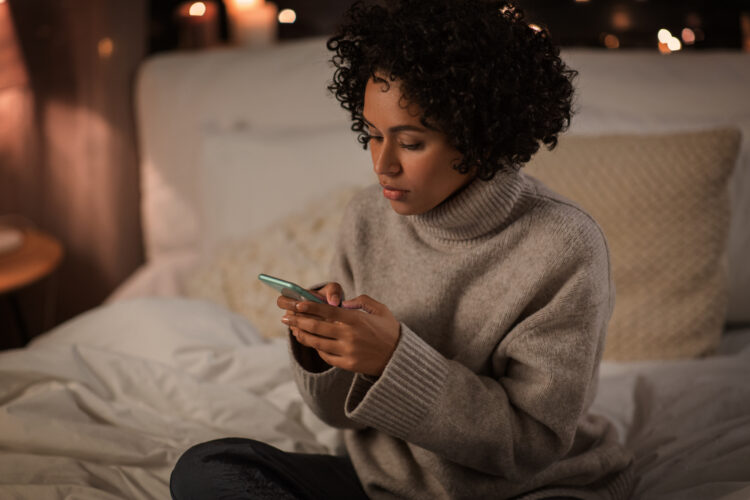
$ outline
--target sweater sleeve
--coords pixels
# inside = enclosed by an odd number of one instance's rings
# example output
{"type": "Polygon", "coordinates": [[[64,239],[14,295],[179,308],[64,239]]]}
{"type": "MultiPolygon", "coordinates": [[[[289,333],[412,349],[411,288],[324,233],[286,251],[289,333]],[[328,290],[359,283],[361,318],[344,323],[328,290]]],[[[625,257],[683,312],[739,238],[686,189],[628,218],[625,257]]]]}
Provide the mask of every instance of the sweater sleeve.
{"type": "Polygon", "coordinates": [[[460,363],[446,358],[403,323],[398,345],[382,376],[374,383],[357,375],[346,403],[346,417],[430,451],[448,461],[485,473],[523,481],[564,456],[572,447],[579,419],[588,406],[593,392],[607,324],[613,305],[613,291],[606,245],[601,238],[601,248],[574,259],[569,256],[549,267],[552,271],[540,282],[535,295],[526,307],[527,311],[505,335],[498,331],[486,338],[500,338],[491,358],[493,376],[479,375],[460,363]]]}

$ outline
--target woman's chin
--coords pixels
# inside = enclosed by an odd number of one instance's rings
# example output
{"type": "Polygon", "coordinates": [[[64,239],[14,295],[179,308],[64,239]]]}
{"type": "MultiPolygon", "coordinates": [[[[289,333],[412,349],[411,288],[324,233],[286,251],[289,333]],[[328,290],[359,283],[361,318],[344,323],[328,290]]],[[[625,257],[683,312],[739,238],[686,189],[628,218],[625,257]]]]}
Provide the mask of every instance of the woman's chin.
{"type": "Polygon", "coordinates": [[[389,200],[392,208],[397,214],[402,215],[420,215],[428,210],[422,210],[418,207],[415,207],[414,205],[400,201],[389,200]]]}

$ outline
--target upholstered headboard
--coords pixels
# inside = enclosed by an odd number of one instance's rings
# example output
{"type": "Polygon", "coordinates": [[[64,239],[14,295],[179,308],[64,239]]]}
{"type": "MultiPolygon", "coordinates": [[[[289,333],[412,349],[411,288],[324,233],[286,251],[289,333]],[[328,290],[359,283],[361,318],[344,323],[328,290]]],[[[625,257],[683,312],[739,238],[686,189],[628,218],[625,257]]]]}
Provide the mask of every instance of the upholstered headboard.
{"type": "MultiPolygon", "coordinates": [[[[224,49],[155,56],[143,66],[138,79],[137,107],[142,175],[142,211],[147,257],[151,262],[176,254],[199,251],[222,239],[257,230],[276,218],[301,208],[336,185],[364,184],[371,181],[369,155],[356,144],[354,133],[349,130],[348,117],[325,88],[332,75],[324,38],[285,43],[265,50],[224,49]]],[[[618,51],[571,49],[563,51],[564,60],[579,72],[576,111],[569,134],[593,134],[623,132],[646,133],[704,129],[724,125],[738,126],[743,134],[740,154],[731,182],[733,210],[729,251],[731,282],[730,319],[750,321],[750,208],[750,98],[750,55],[737,52],[694,52],[663,56],[654,51],[618,51]]]]}

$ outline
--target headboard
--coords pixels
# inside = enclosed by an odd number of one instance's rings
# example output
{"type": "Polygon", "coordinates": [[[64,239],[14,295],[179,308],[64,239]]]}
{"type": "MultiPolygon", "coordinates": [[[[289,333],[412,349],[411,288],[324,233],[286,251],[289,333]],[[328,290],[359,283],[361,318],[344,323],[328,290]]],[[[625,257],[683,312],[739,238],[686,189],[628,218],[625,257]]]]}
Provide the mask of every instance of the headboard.
{"type": "MultiPolygon", "coordinates": [[[[140,71],[137,88],[137,119],[141,158],[142,212],[147,258],[150,262],[179,253],[199,251],[219,239],[257,230],[273,219],[299,209],[335,184],[364,184],[371,180],[369,156],[355,141],[355,134],[349,130],[348,115],[325,89],[332,73],[324,38],[283,43],[264,50],[228,49],[159,55],[147,61],[140,71]]],[[[729,250],[732,297],[729,316],[750,321],[750,268],[747,264],[750,243],[750,54],[724,51],[687,52],[664,56],[654,51],[614,51],[602,49],[566,49],[562,56],[579,74],[571,134],[594,134],[620,132],[644,133],[703,129],[723,125],[738,126],[743,134],[741,151],[731,182],[733,214],[729,250]]]]}

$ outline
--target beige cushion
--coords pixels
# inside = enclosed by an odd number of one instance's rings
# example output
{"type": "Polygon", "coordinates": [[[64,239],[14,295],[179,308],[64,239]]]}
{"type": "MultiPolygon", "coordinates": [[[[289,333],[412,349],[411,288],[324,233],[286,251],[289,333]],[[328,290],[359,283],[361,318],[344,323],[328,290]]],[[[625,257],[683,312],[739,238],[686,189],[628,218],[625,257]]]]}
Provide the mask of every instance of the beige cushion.
{"type": "Polygon", "coordinates": [[[728,300],[727,245],[730,216],[728,182],[738,151],[740,135],[734,128],[699,132],[649,135],[563,136],[556,150],[539,152],[524,169],[554,190],[578,203],[599,222],[609,242],[617,297],[604,355],[609,360],[630,360],[687,358],[710,354],[717,346],[725,320],[728,300]]]}
{"type": "Polygon", "coordinates": [[[290,214],[251,236],[228,242],[209,257],[186,278],[184,285],[188,296],[204,299],[219,303],[248,319],[264,337],[271,338],[286,335],[287,330],[280,320],[284,313],[275,305],[278,293],[260,282],[256,275],[263,273],[293,281],[303,286],[309,286],[326,280],[335,248],[336,237],[344,209],[351,198],[362,186],[338,187],[323,198],[315,199],[298,212],[290,214]]]}

